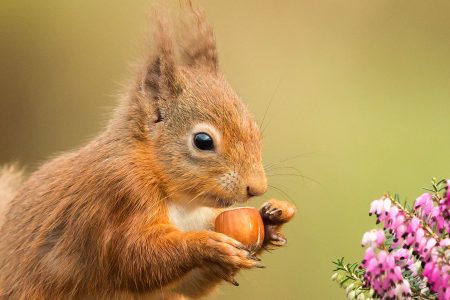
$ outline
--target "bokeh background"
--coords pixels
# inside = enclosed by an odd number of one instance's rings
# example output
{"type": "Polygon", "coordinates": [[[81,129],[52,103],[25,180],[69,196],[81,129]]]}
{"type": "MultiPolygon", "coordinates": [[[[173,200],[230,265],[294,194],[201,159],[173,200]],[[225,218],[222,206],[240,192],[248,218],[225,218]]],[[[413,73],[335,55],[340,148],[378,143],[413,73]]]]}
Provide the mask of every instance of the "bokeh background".
{"type": "MultiPolygon", "coordinates": [[[[425,1],[407,0],[325,0],[319,1],[307,0],[269,1],[249,0],[245,1],[201,1],[215,27],[222,70],[260,121],[267,109],[264,153],[267,164],[276,163],[279,168],[272,171],[270,197],[291,198],[299,208],[298,216],[286,229],[290,245],[263,257],[268,269],[244,272],[239,278],[241,287],[224,286],[215,297],[219,299],[345,299],[344,293],[330,279],[333,259],[344,256],[351,261],[360,261],[363,251],[359,246],[362,233],[374,225],[374,219],[366,216],[370,201],[389,191],[397,192],[405,198],[414,199],[433,176],[441,178],[450,176],[450,2],[446,0],[425,1]]],[[[101,130],[117,100],[117,95],[132,74],[130,64],[141,51],[141,41],[145,39],[150,2],[146,0],[125,1],[111,0],[82,1],[68,0],[1,0],[0,5],[0,163],[19,161],[32,171],[53,154],[78,147],[101,130]]],[[[252,202],[259,205],[263,198],[252,202]]]]}

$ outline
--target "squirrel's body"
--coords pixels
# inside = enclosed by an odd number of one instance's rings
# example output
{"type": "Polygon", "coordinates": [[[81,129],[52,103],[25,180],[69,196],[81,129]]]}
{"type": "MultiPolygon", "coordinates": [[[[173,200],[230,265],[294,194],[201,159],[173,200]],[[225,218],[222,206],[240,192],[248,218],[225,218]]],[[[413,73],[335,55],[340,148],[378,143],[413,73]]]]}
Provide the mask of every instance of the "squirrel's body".
{"type": "MultiPolygon", "coordinates": [[[[17,295],[26,295],[26,299],[64,299],[70,296],[74,298],[83,298],[87,295],[97,298],[109,299],[118,295],[123,298],[139,295],[151,295],[153,291],[145,288],[138,278],[133,283],[133,276],[140,276],[137,270],[122,270],[110,263],[119,261],[122,255],[131,262],[140,259],[119,240],[126,234],[134,235],[137,240],[146,236],[141,231],[156,224],[163,224],[160,235],[176,230],[169,221],[172,215],[175,224],[187,226],[179,230],[207,230],[214,216],[214,209],[206,207],[196,207],[188,218],[191,222],[183,222],[183,216],[188,215],[183,210],[183,205],[173,205],[176,209],[157,201],[167,196],[159,188],[159,184],[148,177],[139,182],[139,176],[130,173],[129,166],[136,165],[133,171],[139,174],[140,167],[131,158],[140,153],[127,152],[131,149],[123,144],[117,144],[105,135],[76,152],[63,155],[44,165],[27,180],[17,192],[17,195],[10,204],[6,225],[2,230],[1,255],[2,265],[2,287],[14,288],[17,295]],[[118,278],[122,272],[128,273],[122,282],[110,282],[111,279],[118,278]],[[132,190],[138,183],[142,184],[138,190],[132,190]],[[205,222],[206,210],[210,219],[205,222]],[[9,278],[3,277],[7,273],[9,278]]],[[[154,265],[161,269],[152,271],[155,280],[152,285],[167,293],[162,287],[185,276],[175,276],[166,282],[160,282],[156,274],[163,274],[168,264],[177,265],[169,258],[165,259],[163,250],[154,255],[154,265]]],[[[185,270],[181,266],[174,268],[177,272],[185,270]]],[[[177,239],[174,244],[175,248],[180,247],[177,239]]],[[[191,268],[196,264],[191,262],[186,269],[191,268]]],[[[176,258],[182,263],[183,254],[176,258]]],[[[156,238],[151,240],[151,244],[158,242],[156,238]]],[[[10,294],[14,300],[16,294],[10,294]]],[[[178,249],[181,253],[185,249],[178,249]]],[[[177,286],[173,284],[169,288],[177,286]]]]}
{"type": "MultiPolygon", "coordinates": [[[[205,295],[221,280],[235,282],[232,276],[242,268],[258,267],[259,263],[240,243],[210,230],[214,219],[221,208],[265,193],[266,179],[262,165],[259,128],[248,113],[246,108],[217,70],[217,60],[212,32],[202,14],[194,14],[197,19],[189,47],[180,50],[181,58],[177,58],[164,25],[160,25],[156,40],[156,50],[149,58],[136,82],[121,102],[105,131],[79,150],[59,156],[43,165],[16,189],[13,183],[0,184],[0,201],[9,202],[0,233],[0,294],[9,299],[131,299],[149,296],[164,299],[198,298],[205,295]]],[[[263,210],[268,233],[265,245],[285,241],[278,229],[294,215],[294,209],[286,203],[272,201],[264,208],[272,207],[270,214],[263,210]]],[[[18,172],[4,171],[0,178],[4,182],[18,172]]],[[[20,175],[13,180],[20,183],[20,175]]]]}

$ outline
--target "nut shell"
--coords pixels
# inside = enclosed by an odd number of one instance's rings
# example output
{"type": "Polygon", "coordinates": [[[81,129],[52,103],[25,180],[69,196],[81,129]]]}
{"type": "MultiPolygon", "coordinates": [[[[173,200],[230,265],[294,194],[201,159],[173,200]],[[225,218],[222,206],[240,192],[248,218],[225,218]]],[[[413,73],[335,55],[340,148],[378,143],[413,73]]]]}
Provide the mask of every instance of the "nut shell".
{"type": "Polygon", "coordinates": [[[240,208],[236,208],[225,211],[218,215],[215,221],[215,231],[231,237],[245,245],[250,251],[256,251],[261,248],[264,240],[264,225],[262,219],[258,210],[251,207],[244,207],[240,208]]]}

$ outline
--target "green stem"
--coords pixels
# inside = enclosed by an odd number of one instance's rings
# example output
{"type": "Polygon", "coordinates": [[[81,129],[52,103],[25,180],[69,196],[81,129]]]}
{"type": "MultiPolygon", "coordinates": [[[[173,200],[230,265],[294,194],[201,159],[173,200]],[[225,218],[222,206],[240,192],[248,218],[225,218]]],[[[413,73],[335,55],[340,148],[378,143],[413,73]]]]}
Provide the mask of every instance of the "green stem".
{"type": "MultiPolygon", "coordinates": [[[[422,227],[429,236],[434,238],[438,243],[440,242],[440,238],[422,219],[418,217],[421,227],[422,227]]],[[[411,219],[418,216],[415,215],[404,207],[403,205],[388,195],[387,197],[397,206],[402,210],[409,219],[411,219]]]]}

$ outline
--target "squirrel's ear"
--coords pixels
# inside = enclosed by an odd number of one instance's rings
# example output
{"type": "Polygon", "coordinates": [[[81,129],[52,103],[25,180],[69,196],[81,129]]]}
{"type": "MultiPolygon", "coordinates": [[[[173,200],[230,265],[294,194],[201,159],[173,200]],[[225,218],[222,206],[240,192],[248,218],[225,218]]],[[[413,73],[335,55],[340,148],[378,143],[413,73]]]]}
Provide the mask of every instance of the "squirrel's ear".
{"type": "Polygon", "coordinates": [[[167,32],[168,28],[167,21],[159,16],[155,21],[156,27],[153,41],[156,47],[156,48],[146,63],[139,82],[141,92],[155,99],[158,98],[166,99],[177,96],[182,90],[181,85],[178,81],[173,46],[170,34],[167,32]]]}
{"type": "Polygon", "coordinates": [[[215,37],[212,27],[206,17],[204,10],[200,8],[193,8],[191,1],[188,1],[188,7],[183,11],[179,33],[179,41],[181,58],[183,63],[188,66],[205,68],[212,72],[216,72],[218,68],[218,58],[215,37]]]}

